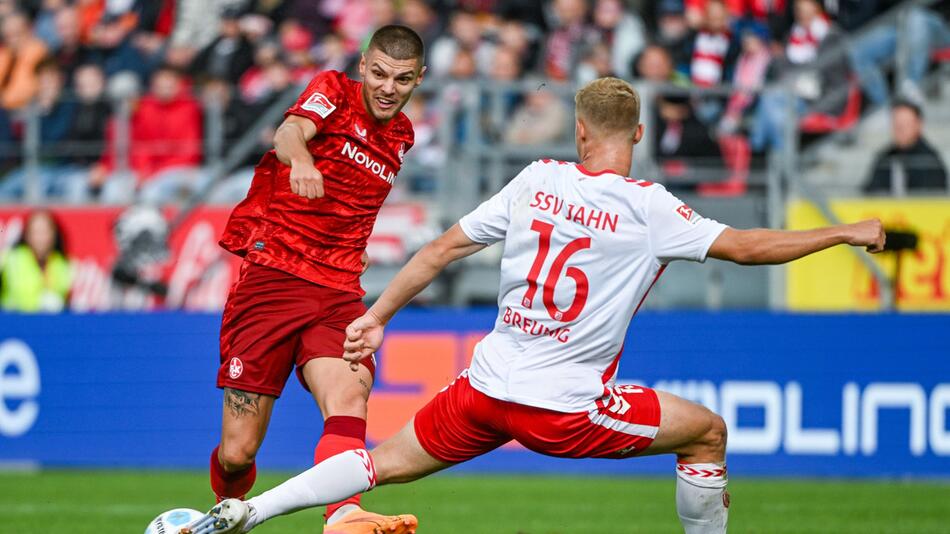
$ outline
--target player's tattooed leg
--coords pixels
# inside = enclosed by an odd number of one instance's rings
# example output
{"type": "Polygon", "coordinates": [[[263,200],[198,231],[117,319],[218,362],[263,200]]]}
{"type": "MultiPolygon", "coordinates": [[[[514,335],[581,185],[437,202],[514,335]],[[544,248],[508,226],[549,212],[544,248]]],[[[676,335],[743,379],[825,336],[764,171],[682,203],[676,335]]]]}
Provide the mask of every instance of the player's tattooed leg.
{"type": "Polygon", "coordinates": [[[224,397],[225,403],[235,417],[241,417],[246,415],[255,416],[260,415],[260,394],[225,387],[224,390],[224,397]]]}
{"type": "Polygon", "coordinates": [[[371,390],[371,386],[364,379],[360,378],[359,382],[364,389],[368,392],[372,391],[371,390]]]}

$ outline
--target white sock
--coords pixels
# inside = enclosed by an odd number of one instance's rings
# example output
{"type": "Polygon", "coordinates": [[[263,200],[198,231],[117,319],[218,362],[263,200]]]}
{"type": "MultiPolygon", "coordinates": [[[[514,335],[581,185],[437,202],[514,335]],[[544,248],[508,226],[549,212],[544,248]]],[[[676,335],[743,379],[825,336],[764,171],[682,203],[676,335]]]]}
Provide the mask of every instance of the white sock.
{"type": "Polygon", "coordinates": [[[677,463],[676,505],[678,514],[686,534],[722,534],[726,532],[728,513],[728,495],[725,491],[727,481],[726,464],[685,464],[677,463]]]}
{"type": "Polygon", "coordinates": [[[344,516],[352,511],[360,509],[359,505],[353,504],[348,504],[339,508],[331,515],[327,518],[326,523],[327,525],[331,525],[337,522],[344,516]]]}
{"type": "Polygon", "coordinates": [[[365,449],[348,450],[328,458],[308,470],[276,487],[248,500],[253,512],[244,528],[244,533],[274,517],[313,507],[334,503],[371,489],[376,485],[376,473],[371,456],[365,449]]]}

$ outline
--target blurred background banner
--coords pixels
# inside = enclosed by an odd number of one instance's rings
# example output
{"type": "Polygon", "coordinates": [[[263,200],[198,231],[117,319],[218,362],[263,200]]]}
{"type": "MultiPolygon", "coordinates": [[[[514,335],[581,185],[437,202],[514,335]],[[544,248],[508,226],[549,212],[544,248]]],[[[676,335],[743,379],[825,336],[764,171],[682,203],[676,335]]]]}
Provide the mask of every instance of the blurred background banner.
{"type": "MultiPolygon", "coordinates": [[[[746,475],[947,477],[950,473],[950,316],[919,314],[795,315],[760,312],[646,312],[635,317],[618,374],[618,384],[634,383],[663,389],[705,404],[722,415],[729,425],[730,470],[746,475]]],[[[98,467],[201,468],[217,438],[221,395],[212,385],[218,365],[217,333],[219,314],[155,313],[38,316],[0,315],[0,464],[98,467]]],[[[407,310],[395,318],[379,358],[377,382],[370,406],[369,440],[377,442],[393,433],[467,366],[473,345],[494,325],[494,309],[407,310]]],[[[263,467],[301,469],[308,465],[322,425],[315,404],[291,376],[258,460],[263,467]]],[[[474,471],[620,473],[669,473],[672,458],[648,458],[625,461],[573,461],[550,459],[510,445],[462,468],[474,471]]]]}
{"type": "MultiPolygon", "coordinates": [[[[68,246],[73,280],[69,289],[68,308],[74,311],[181,309],[192,311],[218,311],[223,308],[230,288],[236,279],[241,260],[217,245],[232,208],[223,206],[201,206],[191,212],[174,227],[168,222],[174,220],[179,210],[171,205],[161,210],[144,207],[91,206],[53,206],[48,212],[62,232],[60,238],[63,248],[68,246]]],[[[429,235],[422,206],[411,203],[391,203],[382,209],[367,249],[372,260],[391,264],[406,261],[412,243],[429,235]]],[[[26,220],[35,209],[29,206],[0,206],[0,259],[21,241],[26,220]]]]}
{"type": "MultiPolygon", "coordinates": [[[[898,248],[873,258],[881,269],[894,283],[895,304],[898,309],[910,311],[950,311],[950,199],[942,198],[912,199],[851,199],[830,201],[830,209],[840,221],[849,223],[872,217],[880,218],[888,230],[888,244],[898,248]]],[[[880,308],[881,289],[878,281],[856,255],[844,248],[833,248],[787,265],[787,301],[789,309],[836,311],[859,310],[872,311],[880,308]]],[[[788,228],[794,230],[810,229],[830,224],[815,205],[806,201],[791,202],[788,211],[788,228]]]]}

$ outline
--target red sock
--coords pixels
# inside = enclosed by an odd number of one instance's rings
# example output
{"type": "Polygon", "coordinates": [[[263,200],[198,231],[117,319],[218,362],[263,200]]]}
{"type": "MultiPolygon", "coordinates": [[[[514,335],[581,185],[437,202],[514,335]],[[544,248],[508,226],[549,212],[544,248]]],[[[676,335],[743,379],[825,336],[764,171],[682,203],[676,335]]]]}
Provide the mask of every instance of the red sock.
{"type": "Polygon", "coordinates": [[[221,464],[218,458],[218,447],[216,447],[211,454],[210,463],[210,477],[212,489],[216,496],[217,503],[227,498],[238,498],[243,500],[254,484],[256,479],[256,464],[253,464],[246,468],[235,472],[227,472],[221,464]]]}
{"type": "MultiPolygon", "coordinates": [[[[349,450],[365,448],[366,421],[358,417],[344,416],[334,416],[328,418],[325,422],[322,436],[315,449],[314,458],[314,464],[317,464],[328,458],[349,450]]],[[[345,505],[353,504],[360,506],[360,494],[343,501],[329,505],[326,510],[325,519],[329,518],[335,511],[345,505]]]]}

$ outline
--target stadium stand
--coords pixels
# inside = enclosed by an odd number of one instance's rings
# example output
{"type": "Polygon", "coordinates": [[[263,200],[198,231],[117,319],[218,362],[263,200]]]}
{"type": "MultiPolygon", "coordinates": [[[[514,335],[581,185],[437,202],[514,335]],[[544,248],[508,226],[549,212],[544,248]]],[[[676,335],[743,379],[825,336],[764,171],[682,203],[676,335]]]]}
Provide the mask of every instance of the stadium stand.
{"type": "MultiPolygon", "coordinates": [[[[950,59],[949,2],[692,0],[565,0],[504,2],[489,0],[320,1],[194,0],[25,0],[0,2],[0,229],[0,247],[8,258],[30,213],[48,205],[62,229],[73,271],[72,309],[161,308],[218,309],[236,264],[214,245],[230,207],[245,195],[256,159],[268,148],[283,111],[313,74],[325,69],[354,70],[371,29],[390,22],[410,25],[426,39],[428,76],[407,109],[417,136],[369,248],[374,265],[363,280],[370,298],[378,294],[395,271],[420,244],[500,188],[527,162],[542,157],[575,160],[572,134],[573,87],[598,76],[614,75],[633,80],[643,93],[642,119],[650,132],[639,148],[635,176],[661,182],[705,214],[739,226],[784,224],[784,207],[790,192],[817,196],[862,194],[875,156],[889,141],[890,103],[897,97],[908,99],[924,115],[924,136],[945,162],[950,144],[950,107],[944,90],[950,59]],[[154,216],[116,218],[131,208],[152,210],[167,225],[168,241],[144,248],[131,271],[116,268],[116,259],[139,251],[116,243],[119,233],[132,232],[130,243],[165,235],[154,216]]],[[[736,308],[778,306],[768,273],[727,265],[699,272],[678,264],[668,271],[648,307],[736,308]]],[[[460,304],[493,302],[498,254],[486,253],[466,262],[425,295],[431,302],[460,304]]]]}

